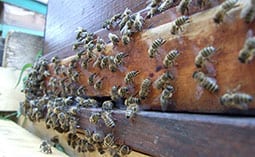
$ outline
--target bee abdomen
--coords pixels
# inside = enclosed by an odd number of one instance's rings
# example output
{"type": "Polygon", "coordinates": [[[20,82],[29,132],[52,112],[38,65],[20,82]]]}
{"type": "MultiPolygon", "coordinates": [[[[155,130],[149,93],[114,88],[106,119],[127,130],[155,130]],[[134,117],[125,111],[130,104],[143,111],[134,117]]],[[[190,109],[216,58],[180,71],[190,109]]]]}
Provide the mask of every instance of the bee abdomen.
{"type": "Polygon", "coordinates": [[[252,102],[253,98],[253,97],[247,94],[243,93],[236,93],[234,96],[234,101],[236,104],[240,104],[244,103],[247,104],[252,102]]]}
{"type": "Polygon", "coordinates": [[[180,17],[175,20],[175,24],[178,26],[180,26],[186,23],[189,19],[189,17],[187,16],[182,16],[180,17]]]}
{"type": "Polygon", "coordinates": [[[206,81],[204,85],[203,86],[204,88],[213,93],[218,91],[219,88],[217,84],[211,81],[206,81]]]}
{"type": "Polygon", "coordinates": [[[211,46],[203,48],[200,52],[201,56],[204,56],[202,57],[206,58],[212,55],[216,50],[213,46],[211,46]]]}
{"type": "Polygon", "coordinates": [[[156,49],[163,45],[163,44],[167,41],[161,38],[157,38],[159,39],[154,40],[152,44],[152,48],[155,49],[156,49]]]}

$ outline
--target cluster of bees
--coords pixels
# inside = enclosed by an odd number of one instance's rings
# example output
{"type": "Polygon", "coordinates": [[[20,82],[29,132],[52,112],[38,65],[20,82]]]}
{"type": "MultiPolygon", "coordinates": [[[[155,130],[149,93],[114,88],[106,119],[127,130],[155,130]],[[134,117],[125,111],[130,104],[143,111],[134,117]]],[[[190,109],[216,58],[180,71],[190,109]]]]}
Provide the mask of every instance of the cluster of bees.
{"type": "MultiPolygon", "coordinates": [[[[159,100],[162,110],[166,110],[171,103],[175,88],[170,84],[175,78],[169,69],[176,65],[176,60],[182,53],[175,49],[168,52],[163,58],[162,63],[167,70],[162,74],[153,82],[150,78],[146,78],[140,83],[140,87],[138,92],[134,95],[134,80],[141,72],[133,70],[126,73],[123,82],[126,84],[121,86],[114,85],[109,90],[110,100],[103,101],[87,97],[86,93],[87,89],[80,81],[80,72],[84,70],[88,75],[87,84],[92,87],[97,91],[103,88],[104,77],[102,77],[97,73],[88,72],[91,64],[92,68],[107,69],[112,72],[121,71],[125,71],[124,61],[129,55],[124,52],[119,52],[113,55],[105,54],[106,42],[101,38],[83,28],[79,27],[76,32],[76,39],[72,49],[78,53],[68,64],[63,64],[58,57],[52,57],[51,63],[44,59],[37,60],[27,78],[23,91],[26,95],[25,101],[20,104],[22,113],[33,122],[37,122],[44,118],[46,127],[50,128],[62,133],[67,133],[68,137],[67,141],[68,145],[79,152],[92,152],[96,150],[102,154],[108,151],[115,157],[124,156],[130,153],[131,149],[126,145],[116,145],[114,134],[110,133],[106,134],[98,130],[95,132],[80,128],[78,116],[83,108],[101,108],[101,112],[92,112],[89,118],[91,124],[96,125],[100,120],[104,122],[105,126],[112,129],[115,127],[115,122],[111,111],[120,103],[124,105],[126,109],[125,115],[127,119],[133,118],[138,111],[141,104],[149,95],[153,84],[160,92],[159,100]]],[[[115,34],[109,32],[108,37],[114,46],[118,45],[120,41],[125,45],[129,43],[133,34],[142,31],[144,20],[140,13],[132,14],[131,10],[127,8],[124,12],[115,15],[104,22],[103,28],[110,30],[118,26],[122,38],[115,34]]],[[[219,91],[219,86],[214,78],[209,77],[202,69],[218,49],[212,46],[208,46],[199,51],[195,58],[194,63],[198,70],[194,72],[192,77],[197,81],[198,85],[212,93],[219,91]]],[[[248,109],[247,105],[252,101],[253,97],[245,93],[238,92],[236,89],[227,93],[220,97],[220,103],[225,106],[234,107],[240,109],[248,109]]],[[[172,35],[176,35],[183,31],[183,25],[191,22],[189,17],[184,14],[189,14],[189,6],[192,0],[182,0],[176,8],[183,15],[174,20],[170,31],[172,35]]],[[[240,52],[238,58],[241,63],[247,63],[251,62],[255,54],[255,37],[248,37],[243,48],[240,52]]],[[[146,17],[149,18],[175,5],[176,0],[152,0],[149,6],[150,9],[146,17]]],[[[225,17],[230,10],[238,6],[238,0],[225,0],[220,6],[213,19],[216,24],[222,23],[225,17]]],[[[152,42],[148,50],[148,56],[155,59],[159,53],[158,49],[167,42],[162,38],[158,38],[152,42]]],[[[254,18],[254,0],[252,0],[253,7],[243,15],[246,22],[252,22],[254,18]]],[[[197,0],[198,7],[204,7],[209,3],[208,0],[197,0]]],[[[42,144],[41,149],[47,153],[46,145],[42,144]]]]}

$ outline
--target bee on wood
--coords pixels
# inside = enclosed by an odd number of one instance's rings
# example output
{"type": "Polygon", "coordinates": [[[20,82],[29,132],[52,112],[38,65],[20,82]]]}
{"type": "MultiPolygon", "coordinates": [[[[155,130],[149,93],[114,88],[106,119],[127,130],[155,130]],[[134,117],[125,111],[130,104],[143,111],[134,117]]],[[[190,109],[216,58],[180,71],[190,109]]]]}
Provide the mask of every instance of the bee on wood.
{"type": "Polygon", "coordinates": [[[156,88],[158,89],[162,89],[168,84],[170,80],[174,80],[174,77],[171,72],[168,71],[159,76],[155,82],[156,88]]]}
{"type": "Polygon", "coordinates": [[[114,63],[117,65],[121,65],[123,63],[123,59],[129,55],[123,52],[120,52],[118,53],[114,56],[114,63]]]}
{"type": "Polygon", "coordinates": [[[169,52],[165,57],[163,61],[163,65],[166,67],[173,66],[176,58],[180,55],[180,52],[177,50],[173,50],[169,52]]]}
{"type": "Polygon", "coordinates": [[[79,80],[80,75],[79,72],[75,71],[74,71],[71,76],[71,80],[75,82],[78,82],[79,80]]]}
{"type": "Polygon", "coordinates": [[[109,63],[109,56],[103,56],[103,58],[101,60],[100,65],[101,70],[102,69],[106,68],[109,63]]]}
{"type": "Polygon", "coordinates": [[[150,87],[152,83],[150,79],[147,78],[143,80],[141,86],[140,84],[140,89],[138,95],[139,93],[139,97],[142,99],[145,99],[148,95],[150,91],[150,87]]]}
{"type": "Polygon", "coordinates": [[[113,86],[112,87],[110,91],[111,100],[116,101],[121,97],[118,95],[118,89],[119,87],[115,85],[113,86]]]}
{"type": "Polygon", "coordinates": [[[102,26],[102,28],[109,30],[111,29],[112,25],[112,21],[110,19],[106,19],[108,20],[105,20],[102,26]]]}
{"type": "Polygon", "coordinates": [[[186,11],[189,16],[189,6],[192,1],[193,0],[181,0],[181,1],[177,7],[176,7],[178,12],[179,12],[183,15],[184,15],[186,11]]]}
{"type": "Polygon", "coordinates": [[[239,85],[237,88],[232,91],[229,91],[222,96],[220,97],[220,101],[221,105],[225,106],[226,107],[234,108],[242,110],[247,110],[248,108],[248,104],[249,104],[253,101],[253,97],[250,95],[245,93],[237,92],[236,92],[240,87],[239,85]]]}
{"type": "Polygon", "coordinates": [[[135,77],[141,72],[137,71],[131,71],[127,73],[124,79],[124,82],[127,84],[132,84],[134,81],[134,77],[135,77]]]}
{"type": "Polygon", "coordinates": [[[163,0],[151,0],[150,4],[149,5],[150,7],[154,7],[158,6],[161,2],[163,0]]]}
{"type": "Polygon", "coordinates": [[[219,90],[219,86],[215,83],[217,82],[211,78],[206,76],[203,72],[199,71],[196,71],[194,72],[192,77],[198,82],[200,86],[208,90],[209,92],[214,93],[218,91],[219,90]]]}
{"type": "Polygon", "coordinates": [[[244,44],[244,47],[240,50],[239,54],[238,59],[241,63],[248,63],[252,60],[255,55],[255,37],[249,37],[251,38],[247,38],[244,44]]]}
{"type": "Polygon", "coordinates": [[[101,90],[103,85],[103,79],[105,78],[101,78],[97,80],[94,85],[94,89],[97,90],[101,90]]]}
{"type": "Polygon", "coordinates": [[[117,66],[114,62],[114,56],[109,56],[109,62],[108,69],[112,72],[116,72],[118,69],[118,64],[117,66]]]}
{"type": "Polygon", "coordinates": [[[107,148],[111,148],[115,143],[115,139],[112,133],[108,133],[104,138],[103,142],[103,146],[107,148]]]}
{"type": "Polygon", "coordinates": [[[122,18],[119,24],[119,27],[121,31],[126,27],[126,29],[127,29],[131,28],[131,24],[130,26],[131,23],[127,23],[130,21],[130,16],[126,16],[122,18]]]}
{"type": "Polygon", "coordinates": [[[101,65],[100,65],[102,60],[104,57],[105,56],[100,54],[96,59],[97,60],[93,63],[93,67],[97,67],[101,69],[101,65]]]}
{"type": "Polygon", "coordinates": [[[81,63],[81,67],[84,69],[88,69],[88,66],[89,62],[93,61],[90,59],[92,58],[84,58],[86,59],[82,59],[81,63]]]}
{"type": "Polygon", "coordinates": [[[113,44],[113,45],[117,45],[118,44],[120,40],[118,36],[116,34],[110,33],[109,32],[108,37],[113,44]]]}
{"type": "Polygon", "coordinates": [[[92,134],[92,140],[97,143],[103,142],[104,138],[105,137],[103,133],[95,132],[92,134]]]}
{"type": "Polygon", "coordinates": [[[112,23],[117,21],[117,20],[121,18],[122,14],[120,13],[118,13],[116,14],[111,17],[111,21],[112,23]]]}
{"type": "Polygon", "coordinates": [[[73,116],[76,116],[80,111],[80,109],[76,106],[72,106],[68,109],[68,113],[73,116]]]}
{"type": "Polygon", "coordinates": [[[115,127],[115,122],[113,121],[111,113],[106,111],[103,111],[101,114],[101,118],[102,118],[104,122],[107,127],[111,128],[115,127]]]}
{"type": "Polygon", "coordinates": [[[219,9],[216,13],[213,19],[216,24],[218,24],[222,23],[225,16],[230,10],[239,6],[240,5],[236,3],[238,3],[238,0],[227,0],[221,4],[219,9]]]}
{"type": "Polygon", "coordinates": [[[197,0],[197,4],[200,8],[201,10],[201,8],[207,6],[205,5],[210,2],[207,2],[210,0],[197,0]]]}
{"type": "Polygon", "coordinates": [[[114,105],[112,101],[104,101],[102,104],[102,110],[107,111],[108,111],[112,110],[114,105]]]}
{"type": "Polygon", "coordinates": [[[183,31],[182,26],[187,23],[190,23],[190,18],[187,16],[183,16],[179,17],[175,20],[173,25],[172,26],[171,30],[171,34],[176,35],[179,31],[179,30],[183,31]]]}
{"type": "Polygon", "coordinates": [[[96,112],[92,113],[90,117],[89,118],[89,122],[92,124],[97,124],[101,116],[101,114],[99,113],[94,113],[96,112]]]}
{"type": "Polygon", "coordinates": [[[125,115],[127,119],[133,118],[135,114],[139,111],[139,107],[138,104],[134,103],[128,105],[126,110],[125,115]]]}
{"type": "Polygon", "coordinates": [[[198,55],[195,57],[195,64],[197,68],[201,68],[204,64],[207,59],[208,61],[210,57],[215,53],[217,49],[212,46],[207,46],[209,47],[206,47],[199,51],[198,55]]]}
{"type": "Polygon", "coordinates": [[[139,104],[141,103],[141,99],[136,97],[131,96],[129,97],[126,99],[125,99],[124,103],[126,106],[130,106],[129,105],[134,103],[139,104]]]}
{"type": "Polygon", "coordinates": [[[166,10],[174,5],[175,0],[165,0],[164,2],[163,0],[163,4],[162,2],[158,8],[158,11],[161,12],[165,11],[166,10]]]}
{"type": "Polygon", "coordinates": [[[75,134],[76,133],[76,129],[78,124],[76,119],[73,117],[72,116],[69,120],[69,131],[75,134]]]}
{"type": "Polygon", "coordinates": [[[86,86],[80,86],[77,90],[77,92],[76,92],[78,96],[82,96],[85,95],[86,88],[84,87],[86,86]]]}
{"type": "Polygon", "coordinates": [[[121,147],[120,145],[119,154],[120,152],[121,156],[125,156],[130,154],[132,150],[131,149],[130,147],[126,145],[122,145],[121,147]]]}
{"type": "Polygon", "coordinates": [[[42,152],[48,154],[52,154],[52,150],[50,144],[45,140],[43,141],[42,142],[40,146],[41,153],[42,152]]]}
{"type": "Polygon", "coordinates": [[[133,24],[135,29],[139,32],[142,31],[144,20],[142,16],[141,17],[140,13],[138,13],[135,15],[135,19],[133,24]]]}
{"type": "Polygon", "coordinates": [[[125,87],[120,87],[118,90],[118,95],[122,98],[128,97],[126,96],[129,94],[129,90],[128,87],[127,87],[123,86],[125,87]]]}
{"type": "Polygon", "coordinates": [[[96,73],[92,73],[89,77],[87,81],[88,85],[93,86],[95,82],[95,79],[97,75],[96,73]]]}
{"type": "Polygon", "coordinates": [[[122,43],[125,45],[129,44],[130,42],[130,37],[128,35],[124,34],[121,38],[122,43]]]}
{"type": "Polygon", "coordinates": [[[60,60],[58,56],[55,56],[51,58],[51,62],[56,65],[60,63],[60,60]]]}
{"type": "Polygon", "coordinates": [[[204,58],[201,54],[198,54],[195,58],[195,64],[197,68],[201,68],[204,64],[205,59],[204,58]]]}
{"type": "Polygon", "coordinates": [[[255,19],[255,2],[253,2],[254,4],[250,4],[246,6],[242,9],[241,14],[240,13],[241,18],[243,18],[246,23],[250,23],[255,19]]]}
{"type": "Polygon", "coordinates": [[[151,7],[149,11],[147,13],[146,18],[152,18],[157,12],[158,14],[158,8],[156,7],[151,7]]]}
{"type": "Polygon", "coordinates": [[[98,52],[100,52],[104,50],[105,48],[105,43],[103,39],[101,38],[97,38],[97,41],[95,46],[98,52]]]}
{"type": "Polygon", "coordinates": [[[162,46],[162,45],[167,41],[161,38],[159,38],[155,40],[152,42],[152,44],[149,49],[148,52],[150,58],[154,58],[158,52],[158,48],[162,46]]]}
{"type": "Polygon", "coordinates": [[[76,40],[78,40],[83,37],[87,35],[85,35],[87,32],[87,30],[81,27],[76,27],[78,28],[74,31],[77,33],[76,36],[76,40]],[[85,34],[84,35],[84,33],[85,33],[85,34]]]}
{"type": "Polygon", "coordinates": [[[161,108],[164,112],[165,111],[170,103],[170,101],[172,97],[175,90],[173,86],[169,85],[168,84],[162,92],[160,96],[160,102],[161,108]]]}

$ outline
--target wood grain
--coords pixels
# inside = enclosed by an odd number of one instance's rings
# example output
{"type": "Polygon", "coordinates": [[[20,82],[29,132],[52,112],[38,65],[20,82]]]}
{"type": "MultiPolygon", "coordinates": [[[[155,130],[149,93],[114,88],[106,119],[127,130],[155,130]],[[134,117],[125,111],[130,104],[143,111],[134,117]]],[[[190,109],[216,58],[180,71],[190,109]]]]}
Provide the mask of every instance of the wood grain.
{"type": "MultiPolygon", "coordinates": [[[[248,118],[216,116],[183,114],[177,114],[154,112],[139,112],[135,118],[131,121],[126,119],[123,111],[113,111],[113,117],[116,123],[116,127],[112,130],[106,128],[102,121],[96,125],[91,125],[88,120],[88,119],[91,114],[91,110],[83,110],[80,119],[80,126],[83,128],[89,128],[95,130],[104,130],[105,133],[109,132],[113,132],[115,136],[119,138],[119,141],[131,146],[134,150],[148,154],[152,156],[164,157],[195,156],[206,156],[210,157],[221,156],[231,156],[235,157],[240,156],[252,156],[255,152],[253,148],[255,137],[254,131],[255,127],[255,118],[248,118]]],[[[97,112],[99,110],[92,110],[93,112],[97,112]]]]}
{"type": "MultiPolygon", "coordinates": [[[[172,71],[176,78],[172,83],[176,90],[173,97],[173,103],[169,106],[168,110],[172,111],[191,112],[218,113],[228,113],[247,114],[254,115],[255,103],[249,104],[249,111],[239,111],[221,106],[218,98],[229,90],[233,89],[239,85],[241,85],[240,91],[254,95],[253,89],[255,82],[252,73],[255,62],[254,61],[249,64],[240,64],[237,58],[239,51],[243,46],[248,31],[254,31],[255,26],[254,22],[248,25],[239,17],[240,11],[248,1],[242,1],[241,5],[235,9],[229,16],[225,17],[223,24],[217,25],[213,22],[214,13],[220,7],[216,7],[202,12],[199,12],[190,16],[192,22],[184,27],[184,32],[178,35],[171,35],[170,30],[172,21],[153,28],[145,30],[141,33],[135,34],[132,38],[131,44],[127,46],[120,45],[113,47],[112,44],[108,44],[106,50],[106,54],[115,54],[121,51],[129,55],[125,60],[124,70],[112,73],[107,70],[102,70],[94,68],[90,64],[89,70],[80,70],[80,83],[84,85],[88,88],[87,92],[88,96],[109,96],[109,91],[113,85],[124,85],[123,79],[128,71],[135,70],[141,71],[135,79],[135,91],[131,94],[135,95],[138,91],[142,80],[149,77],[154,82],[161,74],[167,70],[172,71]],[[205,90],[201,89],[192,77],[193,72],[198,70],[194,64],[194,60],[199,50],[211,44],[218,49],[217,53],[212,58],[215,62],[206,67],[210,75],[216,78],[220,88],[219,93],[212,94],[205,90]],[[177,60],[178,65],[168,69],[163,68],[162,60],[168,51],[178,49],[182,54],[177,60]],[[152,41],[160,37],[168,41],[163,45],[159,55],[154,60],[148,57],[147,51],[152,41]],[[96,91],[87,85],[87,79],[90,74],[95,72],[99,74],[99,78],[104,77],[103,88],[101,91],[96,91]]],[[[149,98],[142,102],[144,109],[160,110],[159,96],[161,91],[152,86],[149,98]]],[[[62,60],[64,64],[69,62],[74,56],[62,60]]]]}

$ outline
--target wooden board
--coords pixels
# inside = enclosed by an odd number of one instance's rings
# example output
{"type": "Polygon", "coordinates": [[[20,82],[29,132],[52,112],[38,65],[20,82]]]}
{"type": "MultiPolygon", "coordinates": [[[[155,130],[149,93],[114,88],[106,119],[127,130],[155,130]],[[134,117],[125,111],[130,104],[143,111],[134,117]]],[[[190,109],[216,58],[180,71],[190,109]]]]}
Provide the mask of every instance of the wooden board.
{"type": "MultiPolygon", "coordinates": [[[[42,141],[41,139],[30,133],[13,122],[12,121],[4,120],[0,120],[0,139],[1,137],[0,143],[1,147],[0,148],[0,155],[6,157],[11,157],[15,156],[24,157],[30,156],[41,157],[45,156],[47,154],[42,153],[39,148],[42,141]]],[[[52,148],[53,153],[49,156],[56,157],[67,157],[67,155],[62,152],[60,152],[54,148],[52,148]]]]}
{"type": "MultiPolygon", "coordinates": [[[[239,7],[235,8],[231,14],[225,18],[223,24],[218,25],[213,22],[213,18],[219,6],[201,12],[195,13],[197,10],[190,17],[192,22],[184,27],[184,31],[178,35],[171,35],[170,30],[173,23],[172,21],[150,29],[145,29],[142,33],[138,33],[133,36],[131,43],[127,46],[120,45],[113,47],[111,43],[107,45],[106,54],[115,54],[121,51],[129,55],[125,60],[124,71],[112,73],[107,70],[94,69],[91,64],[88,71],[84,70],[80,71],[80,83],[84,85],[88,88],[87,96],[109,96],[109,91],[113,85],[124,85],[123,79],[128,71],[137,70],[141,73],[135,79],[135,91],[131,94],[135,95],[138,91],[142,80],[149,77],[154,82],[161,74],[167,70],[172,71],[176,78],[172,83],[176,90],[173,97],[173,104],[167,109],[171,111],[217,113],[228,113],[247,114],[254,115],[255,102],[249,105],[249,111],[240,111],[227,108],[220,105],[219,98],[229,90],[233,89],[239,85],[241,85],[240,91],[254,95],[253,87],[255,86],[255,82],[252,73],[255,62],[254,61],[250,64],[240,64],[237,58],[239,51],[243,46],[248,31],[255,31],[255,23],[247,25],[240,17],[240,11],[248,1],[241,1],[239,7]],[[208,66],[209,71],[213,71],[208,75],[213,75],[216,79],[220,89],[218,93],[212,94],[205,90],[201,89],[192,77],[193,72],[199,69],[195,68],[194,60],[199,50],[211,44],[218,49],[217,53],[211,58],[217,62],[208,66]],[[177,60],[178,66],[167,69],[163,68],[162,61],[167,52],[174,49],[179,50],[182,54],[177,60]],[[160,37],[168,41],[163,45],[159,55],[154,60],[148,57],[147,51],[152,41],[160,37]],[[88,76],[95,71],[100,76],[97,78],[104,78],[102,90],[96,91],[87,85],[88,76]]],[[[157,90],[154,85],[149,96],[149,98],[142,102],[145,109],[161,110],[159,100],[159,96],[162,90],[157,90]]],[[[63,63],[67,63],[75,56],[64,59],[63,63]]],[[[177,17],[177,14],[172,11],[172,17],[177,17]]],[[[163,13],[162,18],[170,16],[163,13]]]]}
{"type": "Polygon", "coordinates": [[[20,92],[22,88],[22,80],[21,82],[17,88],[15,88],[16,83],[17,85],[19,74],[20,76],[20,70],[16,70],[13,68],[5,68],[1,67],[0,70],[0,93],[0,111],[17,111],[17,110],[19,107],[19,102],[24,100],[25,98],[25,94],[20,92]]]}

